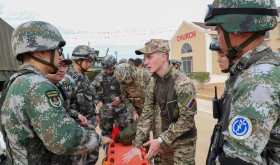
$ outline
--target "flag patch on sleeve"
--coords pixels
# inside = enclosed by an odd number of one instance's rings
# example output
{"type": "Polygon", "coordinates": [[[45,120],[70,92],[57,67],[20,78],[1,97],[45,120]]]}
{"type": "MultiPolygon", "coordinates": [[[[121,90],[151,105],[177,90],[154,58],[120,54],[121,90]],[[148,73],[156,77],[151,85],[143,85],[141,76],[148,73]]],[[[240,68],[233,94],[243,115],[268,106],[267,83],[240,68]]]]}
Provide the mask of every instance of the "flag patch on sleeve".
{"type": "Polygon", "coordinates": [[[184,106],[190,109],[192,109],[196,102],[196,101],[193,97],[189,96],[183,104],[184,106]]]}

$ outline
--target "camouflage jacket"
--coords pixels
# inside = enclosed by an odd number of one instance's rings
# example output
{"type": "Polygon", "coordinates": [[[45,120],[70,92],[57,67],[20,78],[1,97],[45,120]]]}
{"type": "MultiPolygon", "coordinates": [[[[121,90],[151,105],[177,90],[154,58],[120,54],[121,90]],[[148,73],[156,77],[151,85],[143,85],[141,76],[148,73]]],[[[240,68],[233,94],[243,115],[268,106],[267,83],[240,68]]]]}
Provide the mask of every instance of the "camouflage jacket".
{"type": "Polygon", "coordinates": [[[159,78],[157,75],[153,74],[152,78],[146,89],[144,108],[142,113],[139,119],[139,123],[137,127],[136,139],[132,142],[135,147],[140,147],[152,128],[153,119],[153,115],[157,108],[157,105],[160,109],[161,113],[162,130],[164,132],[160,135],[163,140],[166,144],[170,144],[174,142],[179,138],[191,131],[192,133],[189,137],[184,136],[184,138],[191,138],[196,139],[196,130],[195,125],[194,116],[197,112],[197,108],[195,100],[195,90],[193,85],[191,81],[188,76],[169,65],[169,68],[164,78],[159,78]],[[167,103],[172,101],[177,101],[177,108],[174,108],[173,112],[174,111],[178,110],[178,116],[175,122],[173,121],[169,121],[167,115],[167,103]]]}
{"type": "Polygon", "coordinates": [[[130,84],[120,84],[122,99],[126,105],[128,112],[135,114],[138,113],[136,114],[140,113],[136,111],[135,107],[142,109],[144,107],[145,91],[148,84],[150,80],[151,76],[146,70],[140,69],[134,69],[134,79],[132,83],[130,84]]]}
{"type": "Polygon", "coordinates": [[[96,133],[79,126],[76,121],[66,115],[66,112],[62,105],[62,96],[55,86],[49,82],[48,77],[36,68],[29,65],[23,65],[18,69],[27,69],[33,72],[16,78],[10,87],[6,96],[2,109],[1,119],[8,137],[8,142],[5,143],[10,146],[14,163],[15,164],[49,164],[53,153],[60,154],[78,154],[90,150],[98,150],[101,143],[101,137],[96,133]]]}
{"type": "Polygon", "coordinates": [[[278,156],[279,158],[280,132],[279,102],[280,90],[280,76],[279,56],[272,52],[270,48],[263,42],[255,48],[249,51],[242,56],[232,68],[232,71],[236,71],[239,75],[233,87],[233,94],[229,119],[229,124],[226,131],[223,132],[225,139],[225,145],[222,147],[227,156],[236,157],[253,164],[261,164],[262,162],[261,153],[264,151],[265,147],[270,147],[270,149],[274,149],[278,147],[278,156]],[[250,61],[250,58],[255,57],[261,53],[265,53],[265,56],[252,64],[247,69],[243,69],[243,66],[250,61]]]}
{"type": "Polygon", "coordinates": [[[107,74],[104,70],[96,76],[90,86],[91,86],[91,89],[95,94],[101,87],[103,92],[102,95],[95,95],[94,103],[96,104],[101,101],[101,102],[106,103],[111,103],[113,100],[113,98],[118,97],[121,99],[120,85],[119,84],[113,74],[107,74]]]}

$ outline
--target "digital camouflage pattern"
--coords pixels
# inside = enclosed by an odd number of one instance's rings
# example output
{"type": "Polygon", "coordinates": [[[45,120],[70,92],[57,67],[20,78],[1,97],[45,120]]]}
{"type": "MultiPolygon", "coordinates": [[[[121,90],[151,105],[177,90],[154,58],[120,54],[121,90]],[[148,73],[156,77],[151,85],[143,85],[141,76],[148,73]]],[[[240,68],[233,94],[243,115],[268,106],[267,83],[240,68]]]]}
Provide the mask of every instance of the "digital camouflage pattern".
{"type": "Polygon", "coordinates": [[[157,39],[151,39],[151,40],[145,43],[145,47],[137,50],[134,52],[138,55],[145,54],[149,54],[154,53],[159,51],[160,52],[169,53],[170,51],[170,49],[169,44],[167,40],[157,39]]]}
{"type": "Polygon", "coordinates": [[[88,130],[80,126],[71,118],[67,117],[66,112],[62,105],[62,98],[60,93],[57,89],[48,79],[46,75],[41,72],[36,68],[29,65],[23,65],[19,69],[27,69],[33,72],[19,77],[14,81],[9,89],[3,105],[1,117],[5,130],[7,134],[12,152],[12,156],[14,160],[14,164],[50,164],[51,158],[56,154],[77,154],[92,150],[98,151],[101,144],[101,137],[96,132],[88,130]]]}
{"type": "Polygon", "coordinates": [[[236,1],[230,0],[214,0],[212,4],[212,5],[209,6],[209,10],[208,13],[205,18],[205,25],[210,26],[212,26],[221,25],[226,32],[237,33],[264,31],[266,31],[272,29],[276,26],[278,13],[276,9],[276,7],[275,0],[256,1],[250,0],[240,0],[236,1]],[[254,14],[227,14],[225,10],[224,13],[220,15],[215,15],[213,12],[215,8],[258,8],[257,12],[254,14]],[[275,14],[276,12],[277,16],[262,15],[258,15],[261,9],[275,9],[275,14]]]}
{"type": "Polygon", "coordinates": [[[79,45],[73,50],[71,59],[75,61],[76,60],[93,60],[95,61],[97,57],[97,55],[95,51],[91,48],[89,46],[83,45],[79,45]]]}
{"type": "MultiPolygon", "coordinates": [[[[67,72],[67,73],[71,78],[67,78],[69,82],[70,81],[72,77],[75,83],[75,86],[71,88],[67,88],[70,89],[65,91],[72,96],[70,105],[70,109],[71,117],[77,119],[79,113],[80,114],[81,114],[87,118],[88,124],[87,129],[95,130],[96,126],[97,126],[95,113],[95,105],[93,104],[93,100],[96,94],[95,91],[90,90],[90,83],[88,78],[86,74],[82,74],[78,72],[72,67],[70,67],[67,72]]],[[[83,164],[95,164],[98,160],[99,152],[97,151],[91,151],[91,152],[72,157],[71,157],[73,161],[77,163],[78,165],[83,164]]]]}
{"type": "Polygon", "coordinates": [[[57,29],[57,28],[50,24],[45,22],[39,21],[32,21],[21,24],[14,31],[12,35],[11,41],[13,53],[15,57],[19,60],[18,55],[21,54],[29,52],[42,51],[50,50],[63,47],[66,43],[57,29]]]}
{"type": "Polygon", "coordinates": [[[114,56],[110,55],[106,55],[102,60],[101,64],[103,69],[107,69],[114,68],[116,66],[117,62],[116,58],[114,56]]]}
{"type": "Polygon", "coordinates": [[[127,111],[125,105],[122,101],[118,106],[112,106],[113,99],[116,97],[121,98],[120,86],[113,74],[107,74],[104,70],[96,76],[91,84],[91,89],[95,94],[101,87],[103,92],[100,96],[96,95],[94,102],[96,104],[102,101],[103,105],[103,106],[100,110],[101,115],[100,118],[101,121],[100,126],[102,133],[103,137],[104,136],[110,137],[113,127],[113,123],[114,124],[120,128],[121,132],[126,126],[127,111]]]}
{"type": "Polygon", "coordinates": [[[161,164],[167,165],[172,164],[196,164],[194,159],[195,155],[196,132],[194,116],[197,112],[196,101],[192,106],[188,106],[184,103],[189,101],[188,99],[195,99],[195,89],[190,79],[183,73],[177,70],[174,67],[170,66],[165,76],[164,80],[160,79],[156,74],[153,74],[152,78],[146,89],[144,108],[142,113],[139,119],[139,123],[137,127],[137,131],[135,140],[133,142],[133,146],[139,148],[147,137],[148,133],[152,129],[153,121],[153,115],[158,107],[160,108],[161,124],[162,127],[160,131],[164,132],[159,136],[163,139],[164,143],[160,150],[161,164]],[[167,115],[167,107],[165,103],[177,100],[179,109],[179,115],[176,121],[169,121],[167,115]]]}
{"type": "MultiPolygon", "coordinates": [[[[251,132],[248,137],[241,139],[237,139],[228,131],[235,129],[229,127],[223,133],[225,137],[225,144],[223,149],[227,156],[236,157],[253,164],[265,164],[262,159],[261,153],[265,155],[265,159],[269,162],[266,163],[275,165],[280,163],[279,159],[280,155],[280,131],[279,101],[280,91],[279,89],[280,83],[279,73],[280,75],[279,54],[274,54],[264,41],[260,45],[244,54],[237,63],[233,66],[231,70],[240,71],[236,73],[240,73],[234,85],[233,92],[233,96],[230,113],[229,122],[236,116],[243,116],[249,119],[252,125],[251,128],[251,132]],[[254,57],[257,53],[264,53],[267,55],[248,67],[250,68],[244,70],[239,66],[242,66],[250,60],[250,57],[254,57]],[[278,161],[274,159],[278,157],[278,161]]],[[[248,129],[251,127],[246,125],[248,129]]]]}

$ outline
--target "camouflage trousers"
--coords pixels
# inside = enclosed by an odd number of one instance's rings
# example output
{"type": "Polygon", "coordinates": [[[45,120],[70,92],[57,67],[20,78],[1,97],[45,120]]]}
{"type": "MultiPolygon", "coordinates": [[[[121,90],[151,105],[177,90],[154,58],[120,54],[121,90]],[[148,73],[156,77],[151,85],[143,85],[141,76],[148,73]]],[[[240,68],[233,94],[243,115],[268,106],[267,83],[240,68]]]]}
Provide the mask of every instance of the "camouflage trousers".
{"type": "Polygon", "coordinates": [[[120,131],[124,130],[125,129],[127,125],[126,123],[127,117],[127,113],[126,109],[125,104],[121,103],[117,106],[116,107],[111,105],[111,103],[107,103],[105,104],[104,104],[100,111],[101,116],[100,117],[100,127],[102,136],[105,136],[110,137],[114,124],[120,129],[120,131]]]}
{"type": "Polygon", "coordinates": [[[95,165],[97,163],[99,156],[99,151],[90,151],[90,152],[78,155],[69,156],[72,162],[72,164],[70,165],[95,165]]]}
{"type": "Polygon", "coordinates": [[[155,164],[166,165],[195,165],[195,156],[196,140],[190,140],[189,138],[185,138],[183,139],[179,139],[177,140],[172,144],[171,145],[163,144],[160,149],[160,160],[155,160],[155,164]]]}

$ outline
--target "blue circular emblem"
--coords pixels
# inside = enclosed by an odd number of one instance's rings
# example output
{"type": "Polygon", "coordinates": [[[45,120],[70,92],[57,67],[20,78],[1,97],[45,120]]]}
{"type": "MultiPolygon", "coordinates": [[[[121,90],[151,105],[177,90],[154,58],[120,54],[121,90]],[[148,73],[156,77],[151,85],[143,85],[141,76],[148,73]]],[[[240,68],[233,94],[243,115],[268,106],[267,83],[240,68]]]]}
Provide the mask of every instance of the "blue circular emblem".
{"type": "Polygon", "coordinates": [[[241,140],[248,138],[251,134],[252,130],[252,125],[251,120],[244,116],[240,116],[238,115],[233,118],[232,119],[229,124],[229,132],[232,137],[236,139],[241,140]]]}

